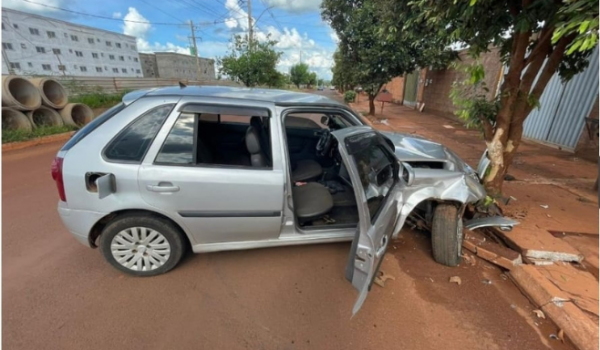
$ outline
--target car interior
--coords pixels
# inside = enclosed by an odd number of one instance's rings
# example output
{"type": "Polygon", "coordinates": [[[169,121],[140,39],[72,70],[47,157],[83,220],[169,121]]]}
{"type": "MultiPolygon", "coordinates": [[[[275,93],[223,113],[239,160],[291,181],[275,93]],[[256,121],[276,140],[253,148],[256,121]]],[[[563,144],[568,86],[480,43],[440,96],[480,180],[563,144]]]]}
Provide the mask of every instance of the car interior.
{"type": "MultiPolygon", "coordinates": [[[[289,113],[285,118],[286,139],[291,168],[290,179],[293,184],[292,193],[296,221],[302,230],[318,229],[325,227],[354,227],[358,222],[358,212],[353,187],[338,150],[335,139],[329,132],[352,125],[340,115],[316,113],[289,113]]],[[[198,134],[196,155],[198,163],[248,167],[272,168],[271,143],[268,116],[241,116],[214,114],[201,114],[196,116],[198,134]]]]}

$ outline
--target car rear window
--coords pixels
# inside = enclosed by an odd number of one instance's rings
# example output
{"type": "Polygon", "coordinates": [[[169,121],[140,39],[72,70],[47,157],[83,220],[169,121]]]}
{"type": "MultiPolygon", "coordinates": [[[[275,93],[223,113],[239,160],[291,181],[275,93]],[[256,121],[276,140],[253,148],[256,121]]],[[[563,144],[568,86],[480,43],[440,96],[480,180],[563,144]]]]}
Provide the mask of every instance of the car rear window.
{"type": "Polygon", "coordinates": [[[141,162],[156,135],[169,115],[175,104],[167,104],[152,109],[139,117],[120,132],[108,145],[104,151],[104,157],[108,160],[123,162],[141,162]]]}
{"type": "Polygon", "coordinates": [[[120,103],[107,110],[99,116],[94,119],[82,128],[75,133],[65,144],[60,151],[68,151],[80,141],[101,125],[107,121],[126,107],[124,103],[120,103]]]}

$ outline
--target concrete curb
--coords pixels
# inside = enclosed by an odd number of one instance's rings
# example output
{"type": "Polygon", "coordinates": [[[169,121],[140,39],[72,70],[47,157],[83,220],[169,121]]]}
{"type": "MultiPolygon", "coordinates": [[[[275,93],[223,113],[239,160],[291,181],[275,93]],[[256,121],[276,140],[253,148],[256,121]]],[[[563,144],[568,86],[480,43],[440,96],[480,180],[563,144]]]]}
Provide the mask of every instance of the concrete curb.
{"type": "Polygon", "coordinates": [[[22,149],[36,146],[55,142],[66,141],[71,138],[75,131],[64,133],[47,136],[21,142],[15,142],[4,144],[2,146],[2,152],[14,151],[22,149]]]}

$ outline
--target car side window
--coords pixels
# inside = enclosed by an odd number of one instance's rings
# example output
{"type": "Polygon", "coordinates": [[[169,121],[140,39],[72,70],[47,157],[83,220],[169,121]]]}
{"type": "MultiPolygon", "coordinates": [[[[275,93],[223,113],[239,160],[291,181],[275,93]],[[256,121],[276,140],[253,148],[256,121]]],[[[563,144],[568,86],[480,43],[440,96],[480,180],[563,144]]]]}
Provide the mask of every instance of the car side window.
{"type": "Polygon", "coordinates": [[[123,162],[141,162],[150,145],[174,106],[174,104],[169,104],[154,108],[139,117],[132,123],[123,129],[107,146],[104,151],[104,157],[108,160],[123,162]]]}
{"type": "Polygon", "coordinates": [[[194,145],[195,123],[195,115],[188,113],[182,113],[171,130],[162,147],[155,161],[156,163],[171,164],[194,164],[194,145]]]}

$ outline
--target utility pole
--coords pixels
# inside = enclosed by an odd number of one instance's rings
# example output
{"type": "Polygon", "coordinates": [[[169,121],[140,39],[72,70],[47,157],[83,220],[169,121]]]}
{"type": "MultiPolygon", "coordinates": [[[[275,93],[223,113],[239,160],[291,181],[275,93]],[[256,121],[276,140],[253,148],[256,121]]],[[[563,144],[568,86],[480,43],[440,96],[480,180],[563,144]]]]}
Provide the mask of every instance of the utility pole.
{"type": "Polygon", "coordinates": [[[249,41],[248,39],[249,47],[251,47],[253,34],[252,15],[251,0],[247,0],[248,16],[249,36],[249,41]]]}
{"type": "Polygon", "coordinates": [[[195,32],[193,21],[190,20],[191,37],[194,50],[194,55],[196,59],[196,67],[197,69],[196,80],[200,80],[201,73],[200,72],[200,63],[199,59],[197,46],[195,32]]]}

